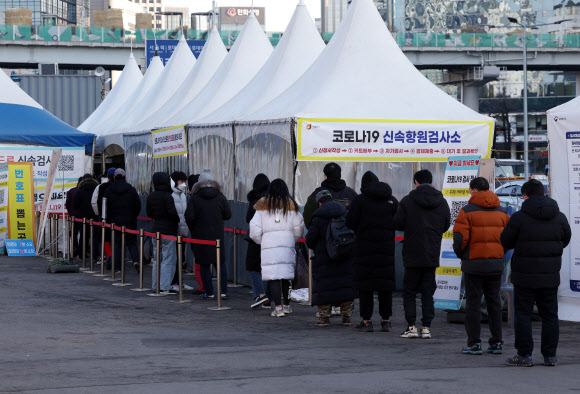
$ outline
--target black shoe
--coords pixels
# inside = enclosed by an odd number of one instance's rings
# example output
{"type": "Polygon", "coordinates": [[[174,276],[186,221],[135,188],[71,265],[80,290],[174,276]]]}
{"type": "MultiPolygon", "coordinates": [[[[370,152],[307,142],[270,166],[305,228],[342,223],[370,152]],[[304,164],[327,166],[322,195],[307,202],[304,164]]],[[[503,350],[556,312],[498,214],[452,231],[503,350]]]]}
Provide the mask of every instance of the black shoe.
{"type": "Polygon", "coordinates": [[[136,262],[133,263],[134,268],[138,274],[139,272],[140,274],[140,264],[136,262]]]}
{"type": "Polygon", "coordinates": [[[487,353],[494,354],[502,354],[503,352],[503,343],[501,342],[496,342],[498,343],[494,343],[490,344],[487,350],[487,353]]]}
{"type": "Polygon", "coordinates": [[[264,296],[259,296],[255,298],[255,301],[251,306],[252,309],[260,307],[261,305],[266,303],[270,301],[269,300],[268,297],[264,296]]]}
{"type": "Polygon", "coordinates": [[[506,360],[506,365],[510,366],[525,367],[532,367],[533,365],[533,361],[531,355],[528,355],[522,356],[518,354],[513,357],[506,360]]]}
{"type": "Polygon", "coordinates": [[[557,359],[554,355],[554,357],[544,357],[544,365],[547,366],[556,366],[557,364],[557,359]]]}
{"type": "Polygon", "coordinates": [[[368,321],[366,324],[363,319],[355,328],[361,331],[368,332],[373,332],[374,330],[373,326],[372,321],[368,321]]]}
{"type": "Polygon", "coordinates": [[[193,293],[195,295],[200,295],[205,294],[205,292],[198,290],[194,290],[193,293]]]}
{"type": "Polygon", "coordinates": [[[481,343],[477,343],[471,346],[468,345],[468,346],[463,347],[462,352],[464,354],[479,355],[483,354],[481,343]]]}
{"type": "Polygon", "coordinates": [[[390,321],[381,321],[381,330],[384,332],[390,332],[392,327],[390,321]]]}

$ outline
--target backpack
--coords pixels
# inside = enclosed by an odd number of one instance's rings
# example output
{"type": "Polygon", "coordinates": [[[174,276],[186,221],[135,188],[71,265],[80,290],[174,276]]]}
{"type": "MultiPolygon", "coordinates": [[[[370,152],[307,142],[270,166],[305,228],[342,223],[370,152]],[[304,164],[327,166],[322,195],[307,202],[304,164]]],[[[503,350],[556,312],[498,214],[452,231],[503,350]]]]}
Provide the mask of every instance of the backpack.
{"type": "Polygon", "coordinates": [[[351,201],[346,197],[349,188],[350,187],[346,186],[345,187],[340,195],[336,198],[335,199],[333,191],[327,189],[323,189],[329,191],[333,197],[333,201],[337,202],[344,206],[347,210],[348,211],[349,210],[351,201]]]}
{"type": "Polygon", "coordinates": [[[332,218],[328,226],[326,236],[326,248],[328,256],[333,260],[347,258],[351,256],[353,252],[356,237],[354,232],[346,226],[346,219],[344,216],[339,218],[332,218]]]}

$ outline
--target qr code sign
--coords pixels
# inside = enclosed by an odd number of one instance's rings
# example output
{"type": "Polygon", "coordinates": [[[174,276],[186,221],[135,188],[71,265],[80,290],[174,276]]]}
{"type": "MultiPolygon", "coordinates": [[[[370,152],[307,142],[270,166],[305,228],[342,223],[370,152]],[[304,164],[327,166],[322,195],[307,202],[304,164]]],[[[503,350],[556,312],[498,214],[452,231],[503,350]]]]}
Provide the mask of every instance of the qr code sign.
{"type": "Polygon", "coordinates": [[[451,226],[453,226],[460,210],[466,205],[467,205],[467,202],[463,201],[452,201],[451,212],[451,226]]]}
{"type": "Polygon", "coordinates": [[[58,171],[74,171],[74,155],[62,155],[60,159],[58,165],[58,171]]]}
{"type": "Polygon", "coordinates": [[[5,190],[0,190],[0,205],[4,204],[5,202],[5,190]]]}

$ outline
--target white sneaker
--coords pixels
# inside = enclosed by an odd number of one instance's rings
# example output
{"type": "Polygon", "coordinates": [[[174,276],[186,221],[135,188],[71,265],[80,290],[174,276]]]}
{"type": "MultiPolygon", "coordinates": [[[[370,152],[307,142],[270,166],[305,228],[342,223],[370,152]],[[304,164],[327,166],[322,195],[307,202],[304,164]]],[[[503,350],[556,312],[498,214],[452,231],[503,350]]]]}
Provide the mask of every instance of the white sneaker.
{"type": "Polygon", "coordinates": [[[418,338],[419,336],[417,328],[414,326],[412,327],[407,327],[407,329],[399,336],[402,338],[418,338]]]}
{"type": "Polygon", "coordinates": [[[189,291],[194,290],[194,288],[193,287],[186,284],[183,284],[183,289],[189,291]]]}
{"type": "Polygon", "coordinates": [[[283,308],[283,313],[286,314],[290,314],[292,313],[292,309],[290,305],[284,305],[283,308]]]}
{"type": "Polygon", "coordinates": [[[341,314],[341,312],[340,307],[335,307],[333,306],[331,310],[331,316],[340,316],[341,314]]]}
{"type": "Polygon", "coordinates": [[[180,291],[179,285],[175,284],[173,285],[171,285],[170,289],[173,291],[179,292],[179,289],[180,291]]]}
{"type": "Polygon", "coordinates": [[[282,317],[286,316],[283,310],[282,309],[278,309],[276,308],[271,314],[272,317],[282,317]]]}
{"type": "Polygon", "coordinates": [[[430,339],[431,337],[430,328],[426,327],[423,327],[421,330],[421,338],[424,339],[430,339]]]}

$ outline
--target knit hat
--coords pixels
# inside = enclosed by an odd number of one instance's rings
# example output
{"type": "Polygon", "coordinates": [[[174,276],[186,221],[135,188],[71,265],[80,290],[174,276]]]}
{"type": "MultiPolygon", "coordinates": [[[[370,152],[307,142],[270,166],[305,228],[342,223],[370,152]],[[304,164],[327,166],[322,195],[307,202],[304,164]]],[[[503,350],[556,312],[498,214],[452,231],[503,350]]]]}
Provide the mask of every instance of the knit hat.
{"type": "Polygon", "coordinates": [[[323,171],[327,178],[332,179],[340,179],[341,177],[341,167],[337,164],[333,162],[332,162],[325,165],[323,171]]]}
{"type": "Polygon", "coordinates": [[[204,169],[199,176],[198,182],[203,182],[209,180],[214,180],[213,174],[212,173],[210,169],[204,169]]]}

